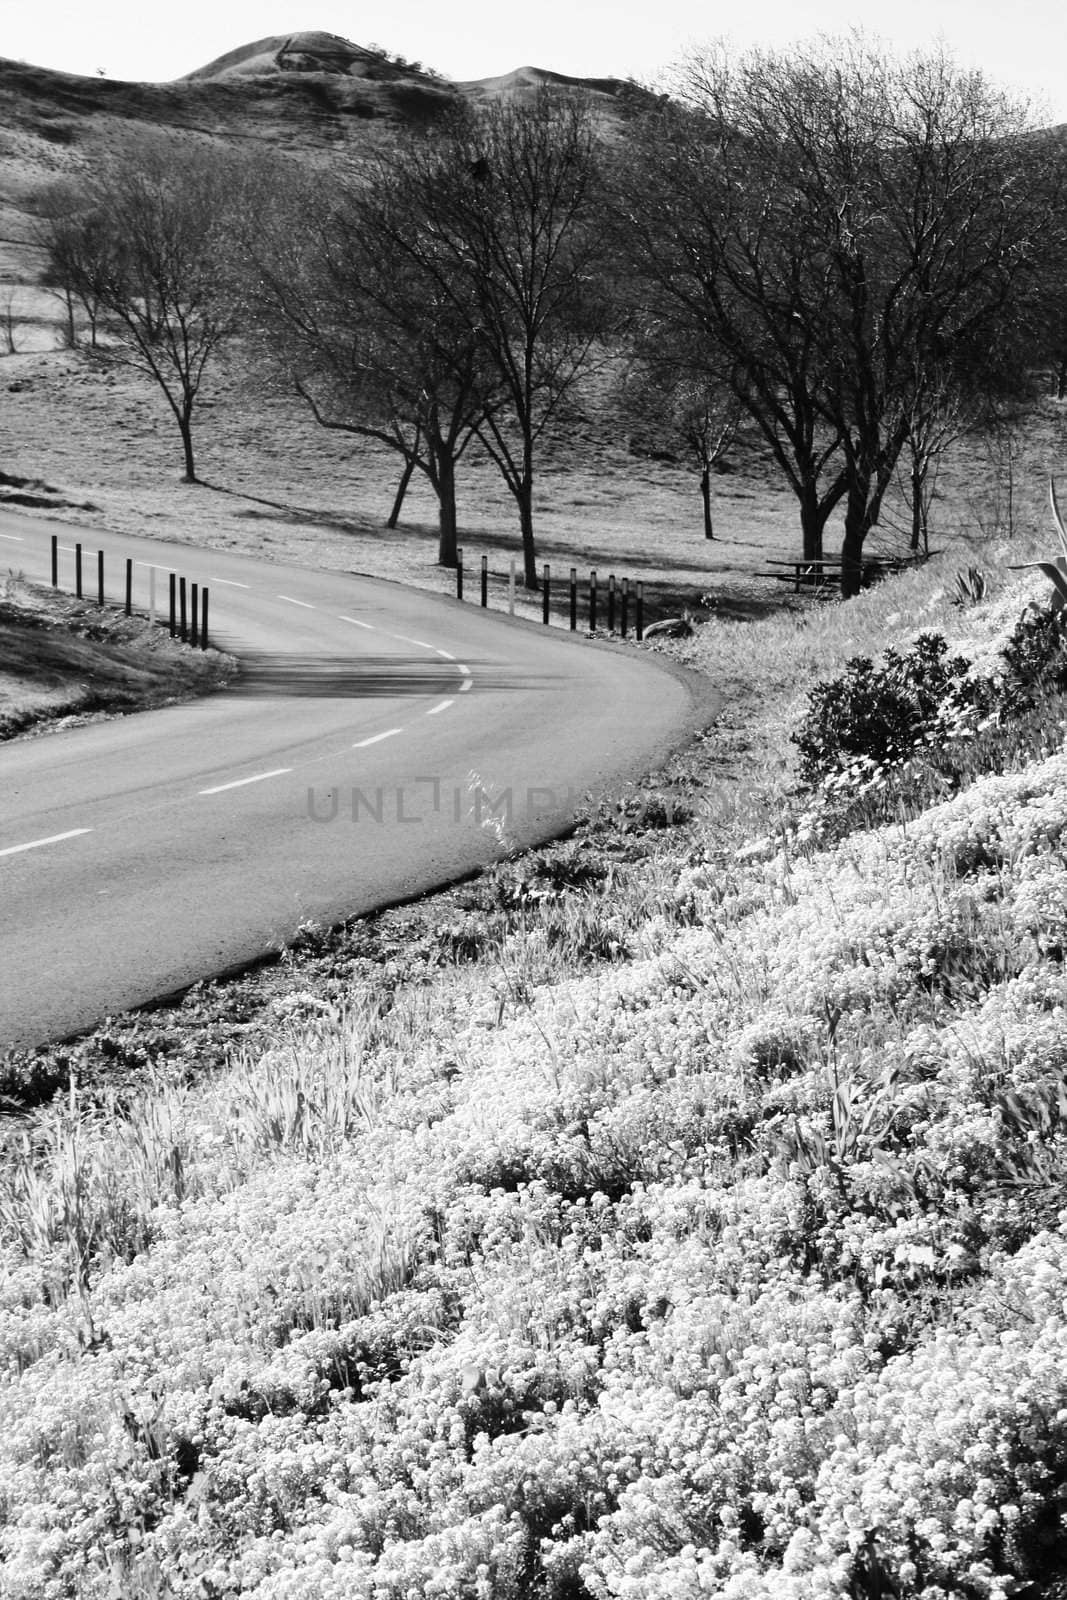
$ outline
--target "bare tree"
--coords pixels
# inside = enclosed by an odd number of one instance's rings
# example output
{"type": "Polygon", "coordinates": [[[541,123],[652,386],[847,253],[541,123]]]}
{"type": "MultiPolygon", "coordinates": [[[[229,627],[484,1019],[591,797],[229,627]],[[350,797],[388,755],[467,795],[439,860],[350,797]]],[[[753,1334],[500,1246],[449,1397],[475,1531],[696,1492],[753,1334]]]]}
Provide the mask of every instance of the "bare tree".
{"type": "Polygon", "coordinates": [[[44,252],[45,262],[41,277],[42,285],[53,293],[62,305],[64,316],[63,341],[67,348],[76,348],[78,341],[78,313],[79,307],[88,326],[90,348],[97,349],[100,306],[92,289],[78,267],[96,247],[89,237],[94,224],[83,188],[73,180],[65,179],[54,183],[36,197],[35,241],[44,252]]]}
{"type": "Polygon", "coordinates": [[[805,556],[819,556],[826,522],[839,505],[843,509],[842,590],[852,595],[861,584],[863,548],[914,428],[915,396],[933,373],[952,366],[961,381],[980,388],[987,378],[984,351],[994,350],[1021,310],[1025,289],[1050,238],[1050,185],[1044,175],[1059,159],[1051,144],[1033,140],[1025,109],[990,87],[979,74],[958,71],[942,52],[898,63],[854,40],[780,54],[757,51],[736,59],[722,49],[691,58],[678,77],[683,104],[661,110],[646,130],[624,194],[634,260],[658,313],[727,354],[737,391],[798,498],[805,556]]]}
{"type": "Polygon", "coordinates": [[[50,239],[49,276],[106,321],[106,355],[148,374],[159,386],[175,418],[181,437],[186,481],[197,481],[191,424],[206,369],[234,328],[233,306],[226,279],[228,252],[227,217],[233,200],[234,162],[170,136],[142,134],[116,151],[102,149],[91,153],[85,177],[79,186],[80,210],[51,208],[45,195],[41,208],[50,239]]]}
{"type": "Polygon", "coordinates": [[[526,587],[538,587],[533,511],[536,452],[546,429],[559,415],[589,361],[608,314],[599,271],[606,255],[602,232],[593,224],[600,175],[593,117],[581,100],[544,91],[528,104],[496,103],[483,113],[458,114],[430,137],[407,141],[391,164],[394,199],[390,222],[381,217],[380,241],[394,263],[408,263],[431,286],[434,301],[468,331],[479,360],[493,369],[499,393],[477,427],[480,438],[519,507],[526,587]]]}
{"type": "Polygon", "coordinates": [[[360,184],[338,179],[317,191],[309,191],[306,172],[283,172],[272,163],[268,189],[242,232],[248,304],[270,359],[324,427],[377,441],[398,452],[405,464],[388,525],[395,525],[409,480],[416,469],[426,475],[439,503],[439,563],[454,567],[457,560],[456,472],[492,401],[495,379],[465,318],[459,317],[417,255],[396,253],[391,242],[404,226],[395,187],[386,174],[360,184]]]}
{"type": "Polygon", "coordinates": [[[642,340],[643,350],[623,375],[619,395],[625,414],[638,425],[638,446],[658,453],[678,453],[698,473],[704,538],[714,540],[711,473],[721,468],[736,439],[742,415],[741,404],[729,383],[709,370],[694,370],[691,362],[673,359],[654,331],[649,333],[647,340],[642,340]]]}

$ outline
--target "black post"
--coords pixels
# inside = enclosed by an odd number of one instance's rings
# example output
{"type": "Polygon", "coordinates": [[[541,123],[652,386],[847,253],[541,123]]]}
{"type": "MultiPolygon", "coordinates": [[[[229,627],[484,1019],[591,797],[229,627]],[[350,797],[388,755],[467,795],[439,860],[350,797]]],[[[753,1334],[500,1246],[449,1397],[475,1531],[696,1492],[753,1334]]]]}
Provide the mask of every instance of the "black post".
{"type": "Polygon", "coordinates": [[[625,639],[627,635],[628,619],[629,585],[629,577],[624,577],[622,581],[621,602],[621,625],[620,629],[621,637],[625,639]]]}
{"type": "Polygon", "coordinates": [[[643,638],[643,582],[638,582],[636,589],[636,605],[635,634],[639,643],[643,638]]]}
{"type": "Polygon", "coordinates": [[[457,561],[456,572],[457,586],[456,593],[458,601],[463,599],[463,552],[462,547],[457,547],[457,561]]]}
{"type": "Polygon", "coordinates": [[[188,639],[187,618],[187,594],[186,579],[184,575],[179,578],[179,599],[180,621],[179,629],[180,637],[184,642],[188,639]]]}
{"type": "Polygon", "coordinates": [[[577,575],[576,568],[572,567],[570,571],[570,630],[575,632],[577,624],[577,575]]]}
{"type": "Polygon", "coordinates": [[[58,587],[58,536],[53,534],[51,537],[51,581],[53,589],[58,587]]]}
{"type": "Polygon", "coordinates": [[[550,564],[545,562],[543,572],[542,616],[543,623],[546,627],[549,623],[550,607],[550,564]]]}
{"type": "Polygon", "coordinates": [[[487,557],[484,553],[481,558],[480,571],[480,601],[482,609],[487,607],[488,581],[488,572],[487,557]]]}
{"type": "Polygon", "coordinates": [[[76,543],[75,550],[75,574],[76,596],[82,599],[82,547],[80,543],[76,543]]]}
{"type": "Polygon", "coordinates": [[[201,592],[201,622],[200,635],[201,649],[205,651],[208,647],[208,616],[209,590],[206,585],[201,592]]]}
{"type": "Polygon", "coordinates": [[[128,616],[132,615],[133,559],[127,557],[126,566],[125,599],[125,614],[128,616]]]}
{"type": "Polygon", "coordinates": [[[104,606],[105,591],[104,576],[104,552],[99,549],[98,554],[97,570],[98,604],[104,606]]]}
{"type": "Polygon", "coordinates": [[[616,581],[614,574],[610,574],[608,581],[607,610],[607,624],[609,633],[615,633],[615,615],[616,581]]]}
{"type": "Polygon", "coordinates": [[[596,632],[597,618],[597,574],[595,569],[590,572],[589,606],[589,625],[591,634],[596,632]]]}
{"type": "Polygon", "coordinates": [[[194,581],[191,585],[191,618],[190,643],[195,649],[199,644],[199,627],[198,622],[199,600],[199,586],[194,581]]]}
{"type": "Polygon", "coordinates": [[[171,639],[176,636],[176,574],[172,571],[169,575],[169,631],[171,639]]]}

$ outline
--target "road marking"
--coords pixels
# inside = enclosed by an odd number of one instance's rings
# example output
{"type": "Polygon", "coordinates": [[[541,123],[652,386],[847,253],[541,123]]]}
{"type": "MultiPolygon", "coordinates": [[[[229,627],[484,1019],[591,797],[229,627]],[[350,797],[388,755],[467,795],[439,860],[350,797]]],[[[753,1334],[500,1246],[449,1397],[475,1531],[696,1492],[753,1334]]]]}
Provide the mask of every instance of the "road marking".
{"type": "Polygon", "coordinates": [[[217,584],[222,585],[241,588],[246,590],[250,587],[248,584],[242,583],[232,580],[228,580],[216,577],[212,581],[217,584]]]}
{"type": "Polygon", "coordinates": [[[451,699],[447,699],[440,702],[436,705],[424,713],[428,716],[438,714],[451,706],[455,702],[451,699]]]}
{"type": "Polygon", "coordinates": [[[466,677],[459,687],[459,693],[465,692],[470,690],[472,686],[472,678],[466,677]]]}
{"type": "Polygon", "coordinates": [[[316,609],[314,605],[304,602],[284,594],[277,594],[277,598],[305,609],[316,609]]]}
{"type": "Polygon", "coordinates": [[[407,636],[396,634],[392,634],[388,636],[400,642],[405,642],[420,648],[431,650],[435,650],[435,647],[421,640],[407,636]]]}
{"type": "Polygon", "coordinates": [[[8,856],[38,848],[91,832],[90,828],[79,828],[57,835],[39,839],[15,846],[0,849],[0,857],[8,856]]]}
{"type": "Polygon", "coordinates": [[[343,614],[339,614],[340,620],[347,621],[359,627],[373,631],[377,631],[375,626],[361,620],[343,614]]]}
{"type": "Polygon", "coordinates": [[[214,786],[197,792],[202,796],[215,794],[239,787],[260,782],[275,776],[287,774],[294,769],[288,768],[283,769],[274,769],[268,772],[214,786]]]}
{"type": "Polygon", "coordinates": [[[352,747],[354,749],[364,748],[389,738],[402,732],[403,728],[393,728],[363,740],[354,743],[352,747]]]}
{"type": "Polygon", "coordinates": [[[24,542],[24,536],[16,536],[4,534],[0,534],[0,538],[14,542],[24,542]]]}
{"type": "Polygon", "coordinates": [[[431,647],[434,648],[436,653],[448,660],[453,661],[456,659],[454,655],[447,651],[439,647],[431,647]]]}

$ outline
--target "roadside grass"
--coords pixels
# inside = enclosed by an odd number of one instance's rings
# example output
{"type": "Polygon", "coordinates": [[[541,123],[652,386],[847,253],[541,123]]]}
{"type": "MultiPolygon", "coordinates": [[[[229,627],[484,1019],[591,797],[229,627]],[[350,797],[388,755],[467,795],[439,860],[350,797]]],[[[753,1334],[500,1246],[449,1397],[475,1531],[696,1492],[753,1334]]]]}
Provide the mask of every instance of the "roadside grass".
{"type": "Polygon", "coordinates": [[[119,713],[163,705],[219,688],[236,668],[232,659],[215,650],[195,650],[139,617],[134,617],[28,583],[11,573],[0,586],[0,740],[53,725],[60,719],[119,713]]]}

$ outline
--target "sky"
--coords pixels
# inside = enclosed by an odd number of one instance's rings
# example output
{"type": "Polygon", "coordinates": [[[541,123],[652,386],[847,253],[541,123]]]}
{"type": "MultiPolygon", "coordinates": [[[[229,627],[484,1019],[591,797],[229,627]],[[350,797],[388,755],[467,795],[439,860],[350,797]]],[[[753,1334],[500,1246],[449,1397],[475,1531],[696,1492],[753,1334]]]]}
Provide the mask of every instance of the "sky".
{"type": "Polygon", "coordinates": [[[962,65],[980,68],[996,83],[1034,101],[1043,121],[1067,122],[1067,22],[1062,0],[883,0],[878,7],[862,0],[737,0],[728,7],[688,0],[531,0],[375,0],[358,6],[330,0],[184,0],[178,5],[159,7],[131,0],[0,0],[0,56],[70,72],[160,82],[183,75],[235,47],[273,35],[313,29],[337,34],[359,45],[377,44],[461,81],[504,73],[525,64],[579,76],[618,76],[653,81],[689,47],[723,36],[742,47],[753,44],[781,46],[822,33],[840,34],[857,25],[898,52],[946,43],[962,65]]]}

